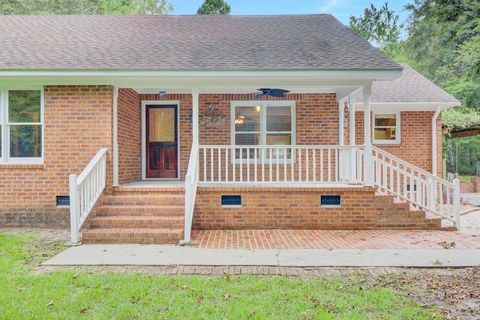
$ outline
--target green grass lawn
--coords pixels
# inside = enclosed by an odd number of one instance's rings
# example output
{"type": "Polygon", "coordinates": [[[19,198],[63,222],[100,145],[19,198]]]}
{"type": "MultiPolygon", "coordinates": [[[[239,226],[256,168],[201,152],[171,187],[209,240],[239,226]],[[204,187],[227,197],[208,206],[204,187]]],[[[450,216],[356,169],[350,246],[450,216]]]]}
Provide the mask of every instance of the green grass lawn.
{"type": "Polygon", "coordinates": [[[467,183],[471,182],[471,180],[472,176],[459,176],[461,182],[465,182],[467,183]]]}
{"type": "Polygon", "coordinates": [[[61,271],[45,274],[35,274],[33,270],[38,263],[62,249],[60,245],[39,245],[35,235],[14,235],[0,232],[0,319],[216,319],[442,319],[438,311],[418,305],[411,299],[396,293],[391,289],[375,286],[363,289],[360,283],[338,279],[307,279],[280,277],[233,276],[229,277],[167,276],[118,273],[98,274],[85,272],[61,271]]]}

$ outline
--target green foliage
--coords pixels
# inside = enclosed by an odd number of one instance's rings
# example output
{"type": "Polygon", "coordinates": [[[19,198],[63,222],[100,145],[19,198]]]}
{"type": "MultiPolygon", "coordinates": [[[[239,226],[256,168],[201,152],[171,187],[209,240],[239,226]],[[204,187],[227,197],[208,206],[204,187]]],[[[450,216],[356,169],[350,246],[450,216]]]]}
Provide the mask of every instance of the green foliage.
{"type": "Polygon", "coordinates": [[[416,0],[413,4],[407,5],[406,9],[411,13],[408,25],[408,37],[406,41],[406,49],[412,61],[412,66],[462,101],[462,106],[480,111],[480,2],[467,0],[416,0]]]}
{"type": "Polygon", "coordinates": [[[443,111],[442,114],[442,121],[444,125],[452,129],[459,129],[473,127],[480,127],[480,113],[476,111],[473,111],[469,109],[461,108],[451,108],[443,111]]]}
{"type": "Polygon", "coordinates": [[[221,14],[227,15],[230,14],[231,9],[230,5],[223,0],[205,0],[202,5],[198,8],[197,14],[204,14],[208,15],[221,14]]]}
{"type": "Polygon", "coordinates": [[[7,319],[231,319],[442,319],[441,315],[433,308],[421,306],[412,300],[378,284],[367,288],[363,284],[338,278],[306,279],[287,277],[261,277],[245,276],[217,277],[148,275],[90,271],[60,271],[41,274],[34,274],[32,269],[42,260],[58,251],[58,247],[47,246],[31,236],[21,235],[10,235],[0,231],[0,318],[7,319]]]}
{"type": "Polygon", "coordinates": [[[396,46],[399,42],[402,25],[399,24],[399,16],[394,13],[393,11],[388,8],[388,2],[385,2],[383,6],[378,10],[372,3],[369,8],[365,8],[362,16],[358,17],[352,16],[350,17],[349,26],[351,30],[357,33],[365,39],[371,42],[380,49],[395,50],[394,48],[386,49],[390,46],[396,46]]]}
{"type": "Polygon", "coordinates": [[[84,14],[88,15],[95,14],[104,14],[108,15],[123,14],[153,15],[154,14],[166,14],[173,11],[172,5],[166,0],[34,0],[2,0],[0,3],[0,14],[5,15],[25,15],[29,14],[42,15],[49,15],[84,14]]]}
{"type": "Polygon", "coordinates": [[[458,173],[461,175],[477,175],[477,167],[480,163],[480,136],[474,136],[472,137],[468,137],[456,139],[450,139],[446,140],[443,147],[444,157],[446,159],[447,167],[447,172],[458,173]]]}

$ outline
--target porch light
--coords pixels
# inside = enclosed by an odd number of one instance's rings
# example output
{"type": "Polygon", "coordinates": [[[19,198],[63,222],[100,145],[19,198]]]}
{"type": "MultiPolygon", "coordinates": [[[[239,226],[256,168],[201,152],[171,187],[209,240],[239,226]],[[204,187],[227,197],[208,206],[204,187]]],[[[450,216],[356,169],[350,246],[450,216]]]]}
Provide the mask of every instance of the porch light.
{"type": "Polygon", "coordinates": [[[256,108],[256,112],[260,112],[261,110],[261,106],[258,105],[254,108],[256,108]]]}

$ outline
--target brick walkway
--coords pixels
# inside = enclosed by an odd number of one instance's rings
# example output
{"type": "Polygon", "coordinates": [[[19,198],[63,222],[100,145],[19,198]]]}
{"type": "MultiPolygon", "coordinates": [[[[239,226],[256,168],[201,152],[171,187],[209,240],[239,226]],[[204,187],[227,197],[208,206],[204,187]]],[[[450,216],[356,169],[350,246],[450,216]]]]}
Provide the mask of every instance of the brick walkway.
{"type": "Polygon", "coordinates": [[[444,248],[446,242],[450,243],[454,242],[454,247],[460,249],[480,249],[480,237],[472,236],[457,232],[435,231],[369,230],[354,231],[310,230],[194,230],[191,235],[195,246],[201,248],[223,248],[246,249],[252,250],[257,249],[415,249],[444,248]]]}

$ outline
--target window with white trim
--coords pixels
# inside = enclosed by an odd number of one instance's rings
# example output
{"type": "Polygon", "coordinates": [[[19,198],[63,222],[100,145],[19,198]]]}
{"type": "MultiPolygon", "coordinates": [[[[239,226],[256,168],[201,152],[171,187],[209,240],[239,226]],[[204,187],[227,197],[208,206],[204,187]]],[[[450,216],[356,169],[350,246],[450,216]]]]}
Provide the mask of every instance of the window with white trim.
{"type": "Polygon", "coordinates": [[[374,123],[373,124],[373,143],[380,144],[396,144],[400,143],[400,112],[394,113],[374,113],[373,118],[374,123]]]}
{"type": "MultiPolygon", "coordinates": [[[[243,146],[268,145],[295,145],[295,101],[231,101],[232,108],[231,112],[232,116],[232,145],[243,146]]],[[[253,150],[251,150],[250,158],[254,158],[253,150]]],[[[246,154],[242,155],[245,159],[246,154]]]]}
{"type": "Polygon", "coordinates": [[[43,162],[43,90],[40,88],[14,88],[0,90],[0,163],[23,163],[34,164],[43,162]]]}

